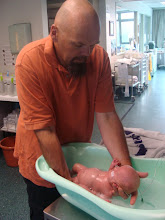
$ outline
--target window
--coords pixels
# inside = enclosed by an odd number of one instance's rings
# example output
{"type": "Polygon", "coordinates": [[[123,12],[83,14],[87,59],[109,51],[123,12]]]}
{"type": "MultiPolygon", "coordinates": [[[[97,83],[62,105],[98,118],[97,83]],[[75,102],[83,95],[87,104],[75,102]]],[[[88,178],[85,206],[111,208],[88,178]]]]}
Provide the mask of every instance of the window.
{"type": "Polygon", "coordinates": [[[128,39],[134,38],[134,21],[124,21],[122,22],[121,23],[121,43],[123,44],[127,43],[128,45],[130,42],[130,40],[128,39]]]}
{"type": "Polygon", "coordinates": [[[134,19],[134,12],[130,12],[126,13],[121,13],[121,20],[126,19],[126,20],[130,19],[134,19]]]}
{"type": "Polygon", "coordinates": [[[122,47],[129,48],[130,40],[134,38],[134,12],[118,12],[116,17],[117,19],[117,46],[121,48],[122,47]]]}

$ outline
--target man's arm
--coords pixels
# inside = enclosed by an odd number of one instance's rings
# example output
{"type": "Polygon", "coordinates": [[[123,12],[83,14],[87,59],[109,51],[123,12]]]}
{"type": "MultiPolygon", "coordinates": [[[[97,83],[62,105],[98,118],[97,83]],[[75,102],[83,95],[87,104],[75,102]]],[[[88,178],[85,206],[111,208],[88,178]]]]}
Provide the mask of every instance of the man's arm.
{"type": "Polygon", "coordinates": [[[58,174],[69,180],[71,180],[71,178],[64,156],[61,145],[55,132],[55,128],[52,126],[53,127],[48,127],[44,129],[36,130],[35,129],[35,133],[39,142],[41,150],[45,159],[50,167],[58,174]]]}
{"type": "Polygon", "coordinates": [[[96,113],[96,117],[98,126],[103,139],[104,144],[108,150],[111,155],[113,159],[118,159],[122,165],[127,165],[125,164],[131,165],[131,163],[125,137],[123,127],[118,116],[114,110],[113,112],[103,113],[96,113]]]}
{"type": "MultiPolygon", "coordinates": [[[[113,159],[117,159],[120,161],[121,165],[131,165],[128,149],[124,133],[123,127],[118,116],[115,111],[114,112],[104,113],[96,113],[96,117],[98,125],[99,128],[103,139],[104,144],[107,148],[113,159]]],[[[117,189],[113,184],[114,190],[118,190],[119,195],[124,199],[126,199],[129,197],[124,192],[122,188],[118,187],[117,189]]],[[[137,190],[131,194],[131,199],[130,204],[133,205],[137,198],[138,194],[137,190]]],[[[139,173],[138,171],[140,179],[141,178],[145,178],[149,174],[141,172],[139,173]]]]}

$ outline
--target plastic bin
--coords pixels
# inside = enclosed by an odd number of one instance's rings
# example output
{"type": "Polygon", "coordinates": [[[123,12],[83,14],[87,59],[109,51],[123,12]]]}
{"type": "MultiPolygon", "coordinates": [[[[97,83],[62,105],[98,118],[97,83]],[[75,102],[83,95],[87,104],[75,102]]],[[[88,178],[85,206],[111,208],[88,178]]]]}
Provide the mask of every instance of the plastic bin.
{"type": "MultiPolygon", "coordinates": [[[[134,206],[130,206],[130,198],[124,201],[121,197],[112,198],[112,203],[107,202],[93,194],[76,184],[62,177],[52,170],[48,165],[45,160],[43,156],[40,156],[36,162],[36,169],[39,175],[44,179],[56,185],[57,189],[63,198],[67,201],[86,212],[98,220],[165,220],[165,205],[164,201],[165,195],[165,158],[145,158],[131,157],[132,165],[136,170],[143,172],[149,172],[149,176],[145,179],[141,179],[141,183],[139,189],[139,195],[136,202],[134,206]],[[142,194],[140,197],[140,193],[142,194]]],[[[66,161],[70,170],[75,163],[80,163],[88,167],[95,167],[104,170],[108,170],[112,159],[109,153],[105,147],[98,145],[90,143],[71,143],[63,146],[63,150],[66,161]]]]}
{"type": "Polygon", "coordinates": [[[12,137],[7,137],[1,140],[0,142],[0,146],[2,149],[5,160],[7,165],[11,167],[17,167],[18,165],[18,159],[14,158],[13,154],[14,152],[15,140],[15,136],[10,136],[12,137]]]}

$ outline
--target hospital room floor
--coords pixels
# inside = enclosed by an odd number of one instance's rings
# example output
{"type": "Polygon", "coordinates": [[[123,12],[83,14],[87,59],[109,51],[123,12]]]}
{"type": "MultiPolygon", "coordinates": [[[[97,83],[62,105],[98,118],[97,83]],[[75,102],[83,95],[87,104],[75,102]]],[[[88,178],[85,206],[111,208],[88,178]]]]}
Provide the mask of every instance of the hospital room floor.
{"type": "Polygon", "coordinates": [[[124,127],[135,128],[142,128],[146,130],[159,131],[162,133],[165,133],[165,81],[165,69],[159,69],[154,75],[154,76],[150,82],[148,87],[141,95],[141,96],[136,99],[134,107],[131,110],[122,121],[124,127]]]}
{"type": "MultiPolygon", "coordinates": [[[[165,133],[165,79],[165,68],[157,71],[149,84],[148,88],[138,97],[137,96],[133,108],[129,101],[127,105],[127,101],[120,107],[116,102],[116,107],[118,115],[122,120],[123,126],[128,128],[142,128],[148,130],[159,131],[165,133]],[[122,112],[127,112],[126,115],[122,112]],[[125,115],[123,119],[123,114],[125,115]]],[[[0,196],[1,197],[0,204],[0,220],[29,220],[29,210],[27,200],[26,188],[22,178],[19,173],[17,168],[8,167],[5,162],[2,152],[0,149],[0,196]]],[[[92,142],[99,143],[101,139],[96,122],[94,124],[94,131],[92,137],[92,142]]]]}

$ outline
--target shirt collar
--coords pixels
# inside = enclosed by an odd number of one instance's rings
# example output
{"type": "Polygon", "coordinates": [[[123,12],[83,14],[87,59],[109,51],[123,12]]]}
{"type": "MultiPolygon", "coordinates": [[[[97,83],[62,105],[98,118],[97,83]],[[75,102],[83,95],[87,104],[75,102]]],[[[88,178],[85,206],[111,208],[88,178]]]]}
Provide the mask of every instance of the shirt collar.
{"type": "Polygon", "coordinates": [[[59,65],[61,66],[57,58],[55,53],[52,39],[50,35],[47,37],[47,39],[45,45],[44,52],[46,59],[49,64],[49,65],[53,66],[52,65],[56,68],[58,68],[58,64],[59,65]]]}

